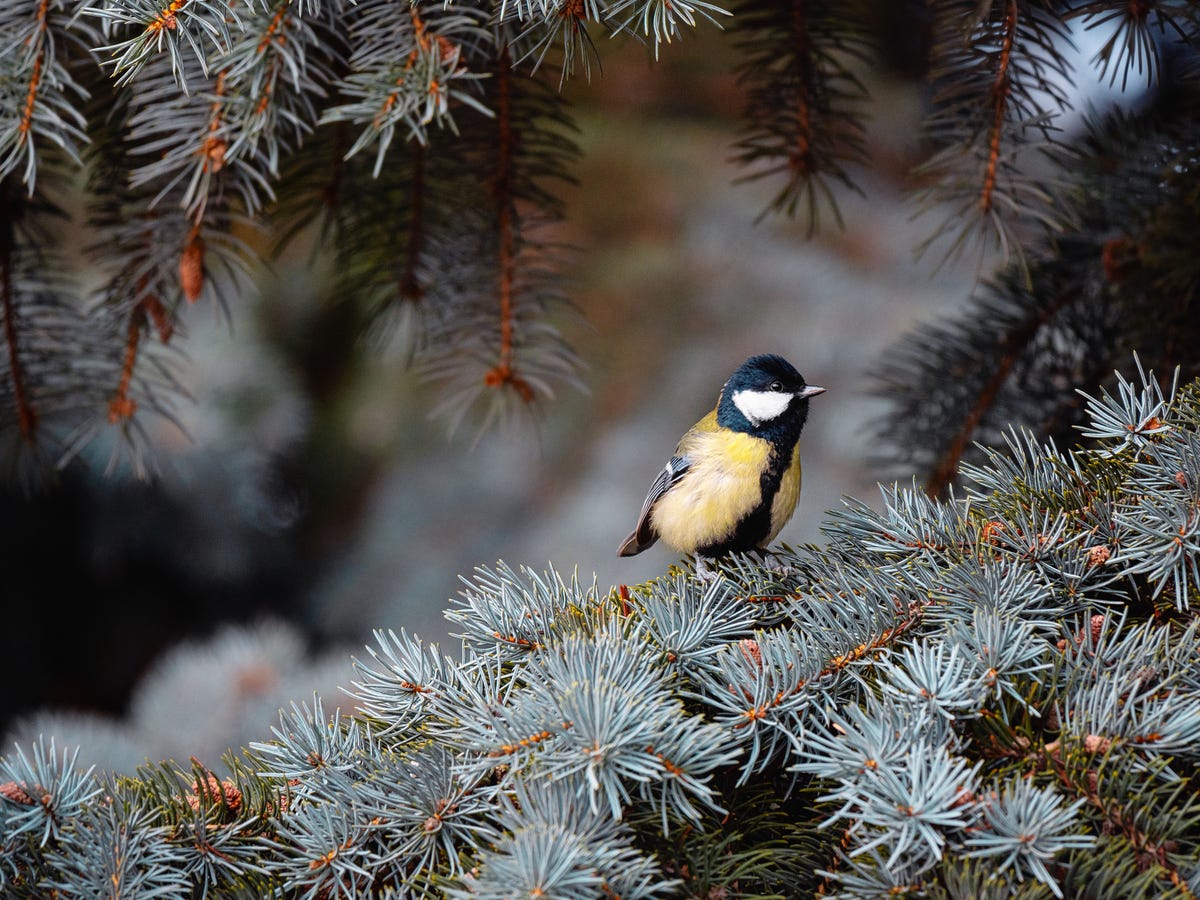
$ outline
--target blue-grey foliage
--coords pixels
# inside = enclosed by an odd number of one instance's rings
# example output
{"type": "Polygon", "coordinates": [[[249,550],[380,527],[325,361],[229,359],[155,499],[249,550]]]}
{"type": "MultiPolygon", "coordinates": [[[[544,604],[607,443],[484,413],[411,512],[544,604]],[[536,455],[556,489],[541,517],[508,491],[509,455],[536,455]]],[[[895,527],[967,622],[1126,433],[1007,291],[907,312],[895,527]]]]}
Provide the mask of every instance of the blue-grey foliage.
{"type": "Polygon", "coordinates": [[[972,471],[962,499],[934,500],[912,488],[885,487],[878,511],[850,499],[826,524],[827,545],[721,562],[708,582],[678,569],[648,583],[603,591],[577,577],[504,565],[478,569],[447,616],[461,632],[461,649],[450,655],[403,632],[381,631],[356,668],[349,710],[320,695],[282,712],[270,738],[226,759],[222,769],[164,763],[121,778],[83,772],[54,744],[19,747],[0,761],[0,885],[6,897],[92,896],[115,884],[118,896],[531,898],[772,896],[1087,897],[1192,897],[1200,885],[1200,593],[1190,521],[1198,516],[1194,451],[1200,429],[1200,383],[1161,393],[1151,374],[1141,373],[1115,397],[1089,398],[1096,448],[1065,453],[1019,432],[972,471]],[[1155,510],[1180,510],[1172,540],[1147,538],[1155,510]]]}

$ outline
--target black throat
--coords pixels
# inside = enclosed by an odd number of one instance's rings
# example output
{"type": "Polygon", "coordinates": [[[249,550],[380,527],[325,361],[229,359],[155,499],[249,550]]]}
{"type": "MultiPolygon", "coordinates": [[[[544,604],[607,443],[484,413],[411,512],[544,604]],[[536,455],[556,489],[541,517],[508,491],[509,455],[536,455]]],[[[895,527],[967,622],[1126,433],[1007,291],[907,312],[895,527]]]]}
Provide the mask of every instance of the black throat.
{"type": "Polygon", "coordinates": [[[726,390],[721,396],[717,409],[717,424],[722,427],[769,441],[775,449],[775,458],[786,456],[782,464],[785,468],[807,418],[809,407],[809,398],[794,398],[784,412],[776,417],[756,425],[745,416],[732,399],[732,391],[726,390]]]}

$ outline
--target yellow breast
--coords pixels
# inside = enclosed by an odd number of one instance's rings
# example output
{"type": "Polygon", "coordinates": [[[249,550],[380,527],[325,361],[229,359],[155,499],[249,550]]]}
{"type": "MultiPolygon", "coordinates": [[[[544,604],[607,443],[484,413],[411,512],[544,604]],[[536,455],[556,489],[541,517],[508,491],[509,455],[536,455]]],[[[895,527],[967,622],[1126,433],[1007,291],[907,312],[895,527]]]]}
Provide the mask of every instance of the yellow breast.
{"type": "MultiPolygon", "coordinates": [[[[658,501],[651,515],[651,524],[665,542],[681,552],[689,553],[728,538],[741,520],[754,510],[762,501],[760,478],[774,449],[769,442],[749,435],[723,430],[692,430],[681,444],[678,452],[691,458],[690,470],[677,485],[658,501]]],[[[795,505],[799,484],[798,471],[792,486],[788,516],[795,505]]]]}

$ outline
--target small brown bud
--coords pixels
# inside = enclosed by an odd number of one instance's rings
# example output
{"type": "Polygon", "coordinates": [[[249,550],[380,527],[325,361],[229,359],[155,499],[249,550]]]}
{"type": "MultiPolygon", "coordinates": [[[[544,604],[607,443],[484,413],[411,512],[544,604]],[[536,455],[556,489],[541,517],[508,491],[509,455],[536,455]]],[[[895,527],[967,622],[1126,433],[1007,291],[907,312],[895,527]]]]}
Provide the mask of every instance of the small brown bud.
{"type": "Polygon", "coordinates": [[[1112,746],[1112,740],[1102,736],[1093,734],[1089,734],[1084,739],[1083,745],[1085,750],[1089,753],[1094,754],[1102,754],[1107,752],[1112,746]]]}
{"type": "Polygon", "coordinates": [[[202,152],[206,159],[206,166],[211,172],[216,173],[222,170],[224,165],[224,160],[228,145],[224,138],[214,137],[209,137],[203,145],[202,152]]]}
{"type": "Polygon", "coordinates": [[[230,812],[237,813],[242,805],[242,794],[238,787],[230,780],[221,781],[210,771],[205,777],[203,784],[198,780],[193,785],[193,793],[186,798],[188,805],[194,810],[200,809],[200,800],[202,793],[207,799],[209,803],[221,802],[230,812]]]}
{"type": "Polygon", "coordinates": [[[633,611],[633,607],[631,603],[631,592],[627,585],[622,584],[618,586],[618,596],[620,600],[621,608],[621,614],[624,616],[630,616],[633,611]]]}
{"type": "Polygon", "coordinates": [[[445,37],[438,34],[436,40],[439,51],[440,58],[442,62],[448,62],[454,58],[459,52],[459,46],[445,37]]]}
{"type": "Polygon", "coordinates": [[[1140,248],[1129,236],[1124,235],[1111,239],[1104,244],[1101,251],[1101,266],[1108,281],[1114,284],[1120,283],[1126,279],[1140,260],[1140,248]]]}
{"type": "Polygon", "coordinates": [[[1187,488],[1187,477],[1183,471],[1180,471],[1175,474],[1174,479],[1177,484],[1182,488],[1187,488]]]}
{"type": "Polygon", "coordinates": [[[171,316],[157,296],[149,295],[142,301],[143,305],[155,327],[163,344],[168,343],[173,334],[174,326],[171,316]]]}
{"type": "Polygon", "coordinates": [[[1100,566],[1106,563],[1111,556],[1111,552],[1106,545],[1097,545],[1087,549],[1088,555],[1088,568],[1094,568],[1100,566]]]}
{"type": "Polygon", "coordinates": [[[740,649],[744,658],[758,668],[762,668],[762,660],[761,651],[758,642],[752,639],[744,639],[739,642],[740,649]]]}
{"type": "Polygon", "coordinates": [[[0,795],[12,802],[24,805],[31,806],[35,804],[35,800],[25,791],[26,785],[23,783],[19,783],[12,781],[0,783],[0,795]]]}
{"type": "Polygon", "coordinates": [[[111,400],[109,404],[108,415],[108,421],[112,424],[114,424],[131,419],[135,413],[137,408],[137,402],[126,395],[118,395],[111,400]]]}
{"type": "Polygon", "coordinates": [[[203,289],[205,277],[204,261],[205,247],[203,239],[197,234],[186,244],[180,257],[179,268],[180,282],[185,298],[190,302],[195,302],[199,297],[203,289]]]}

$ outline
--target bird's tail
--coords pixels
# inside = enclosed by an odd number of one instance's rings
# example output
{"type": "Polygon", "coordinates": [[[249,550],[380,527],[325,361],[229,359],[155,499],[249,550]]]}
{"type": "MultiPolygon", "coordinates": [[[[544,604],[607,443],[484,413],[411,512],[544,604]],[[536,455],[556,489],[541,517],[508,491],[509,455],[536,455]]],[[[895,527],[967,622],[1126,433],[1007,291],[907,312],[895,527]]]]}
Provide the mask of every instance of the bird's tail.
{"type": "Polygon", "coordinates": [[[639,536],[639,531],[635,529],[625,540],[620,546],[618,550],[618,556],[623,557],[629,557],[634,556],[645,550],[654,544],[657,540],[657,535],[650,531],[649,540],[642,540],[639,536]]]}

